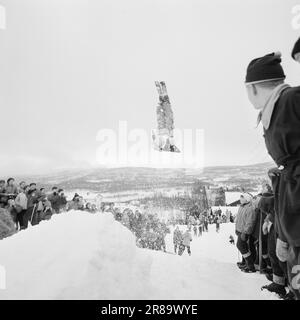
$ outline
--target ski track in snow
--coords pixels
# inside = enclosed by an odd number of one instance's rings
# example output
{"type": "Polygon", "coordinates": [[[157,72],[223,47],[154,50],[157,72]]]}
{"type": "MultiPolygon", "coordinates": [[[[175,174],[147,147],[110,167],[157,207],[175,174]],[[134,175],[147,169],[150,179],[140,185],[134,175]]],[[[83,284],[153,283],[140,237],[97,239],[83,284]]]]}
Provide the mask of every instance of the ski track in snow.
{"type": "MultiPolygon", "coordinates": [[[[259,289],[268,282],[263,274],[246,274],[240,271],[236,265],[238,255],[236,247],[229,243],[229,234],[234,235],[234,224],[222,224],[220,233],[215,232],[215,225],[209,225],[209,233],[203,233],[203,237],[194,237],[191,244],[192,256],[184,252],[183,256],[137,248],[132,233],[113,219],[111,214],[94,214],[72,211],[67,213],[56,215],[49,221],[42,222],[39,226],[32,227],[0,242],[0,264],[6,268],[6,290],[0,290],[0,299],[171,299],[278,299],[275,295],[259,289]]],[[[173,254],[172,231],[166,238],[167,251],[173,254]]],[[[187,227],[182,226],[183,231],[187,227]]]]}

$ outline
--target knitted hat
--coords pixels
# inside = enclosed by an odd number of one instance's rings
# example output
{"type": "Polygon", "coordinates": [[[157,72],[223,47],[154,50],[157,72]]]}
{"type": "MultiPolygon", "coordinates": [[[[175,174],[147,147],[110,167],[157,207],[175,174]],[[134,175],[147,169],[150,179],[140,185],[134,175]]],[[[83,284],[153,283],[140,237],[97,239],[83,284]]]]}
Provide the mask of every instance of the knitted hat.
{"type": "Polygon", "coordinates": [[[251,202],[252,198],[250,194],[246,193],[244,193],[240,196],[244,198],[245,202],[246,203],[247,203],[251,202]]]}
{"type": "Polygon", "coordinates": [[[300,37],[296,42],[292,51],[291,55],[294,60],[295,58],[295,54],[300,53],[300,37]]]}
{"type": "Polygon", "coordinates": [[[281,55],[280,51],[275,53],[272,53],[256,59],[252,60],[249,64],[247,68],[246,78],[245,82],[246,84],[264,82],[272,80],[276,80],[285,79],[285,75],[283,69],[281,65],[281,55]]]}

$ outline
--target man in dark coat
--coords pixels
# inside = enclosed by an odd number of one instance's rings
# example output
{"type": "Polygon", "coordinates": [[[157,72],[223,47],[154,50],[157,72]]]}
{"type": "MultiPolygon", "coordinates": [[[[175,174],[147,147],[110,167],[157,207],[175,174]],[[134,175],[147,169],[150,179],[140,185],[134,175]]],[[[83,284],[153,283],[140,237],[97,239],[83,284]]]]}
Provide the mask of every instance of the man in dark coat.
{"type": "Polygon", "coordinates": [[[246,86],[249,99],[255,108],[259,110],[258,123],[261,122],[264,128],[264,136],[267,149],[269,153],[277,165],[279,170],[270,173],[274,192],[275,212],[276,254],[280,261],[287,262],[287,268],[290,284],[297,298],[300,299],[300,287],[299,283],[300,261],[300,87],[291,87],[284,83],[285,75],[281,63],[281,53],[272,53],[265,56],[252,60],[247,68],[246,81],[246,86]]]}
{"type": "Polygon", "coordinates": [[[256,198],[257,206],[256,211],[257,209],[257,219],[253,234],[253,236],[256,240],[257,248],[256,264],[258,268],[261,267],[260,271],[266,273],[271,273],[271,266],[270,261],[268,255],[268,235],[263,233],[262,232],[262,226],[266,217],[270,210],[275,211],[273,210],[274,204],[274,198],[272,190],[270,186],[266,182],[262,186],[262,191],[256,198]],[[258,265],[261,257],[261,265],[258,265]]]}
{"type": "Polygon", "coordinates": [[[29,187],[29,189],[27,193],[27,209],[26,213],[23,218],[24,218],[24,228],[26,229],[28,226],[28,222],[29,222],[33,225],[37,224],[37,206],[38,204],[42,199],[40,192],[38,191],[36,187],[36,183],[31,183],[29,187]]]}
{"type": "Polygon", "coordinates": [[[268,291],[277,293],[280,297],[285,298],[286,294],[285,286],[286,280],[286,262],[281,262],[278,258],[276,254],[276,240],[277,242],[276,234],[274,228],[274,221],[275,217],[274,206],[274,195],[271,189],[270,191],[263,193],[258,205],[259,210],[262,214],[263,219],[262,230],[259,231],[263,234],[262,240],[267,236],[267,247],[268,257],[270,261],[272,269],[272,279],[270,276],[269,280],[272,280],[271,284],[263,286],[262,289],[267,289],[268,291]]]}
{"type": "Polygon", "coordinates": [[[61,199],[58,193],[58,188],[56,187],[52,187],[52,193],[48,196],[48,200],[50,201],[52,208],[53,212],[55,213],[59,213],[61,199]]]}

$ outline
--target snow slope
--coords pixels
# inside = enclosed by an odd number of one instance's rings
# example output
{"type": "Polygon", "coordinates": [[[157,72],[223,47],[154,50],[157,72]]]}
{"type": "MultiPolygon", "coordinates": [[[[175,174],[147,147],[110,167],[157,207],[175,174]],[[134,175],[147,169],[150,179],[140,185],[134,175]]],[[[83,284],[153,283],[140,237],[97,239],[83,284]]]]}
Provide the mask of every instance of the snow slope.
{"type": "MultiPolygon", "coordinates": [[[[229,234],[233,234],[233,224],[221,225],[221,233],[216,233],[212,225],[210,232],[204,234],[201,238],[195,237],[192,243],[192,257],[185,254],[181,256],[137,248],[134,237],[130,231],[114,220],[111,214],[91,214],[83,212],[71,211],[60,215],[56,215],[49,221],[43,222],[39,225],[17,234],[0,242],[0,264],[6,268],[6,290],[0,290],[0,299],[188,299],[271,299],[276,298],[272,294],[260,291],[260,287],[266,283],[264,276],[257,274],[244,274],[236,268],[237,249],[228,242],[229,234]]],[[[172,250],[172,238],[168,234],[167,239],[168,252],[172,250]]]]}

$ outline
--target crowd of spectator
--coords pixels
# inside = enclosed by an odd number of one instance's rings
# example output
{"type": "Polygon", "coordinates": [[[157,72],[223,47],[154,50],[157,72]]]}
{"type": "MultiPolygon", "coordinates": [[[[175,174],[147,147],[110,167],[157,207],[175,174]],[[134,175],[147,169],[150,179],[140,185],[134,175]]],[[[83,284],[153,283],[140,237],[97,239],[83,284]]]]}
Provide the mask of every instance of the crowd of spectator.
{"type": "Polygon", "coordinates": [[[237,238],[236,245],[241,255],[242,259],[237,264],[241,271],[247,273],[252,273],[259,272],[265,275],[267,279],[270,283],[262,287],[262,290],[267,290],[276,294],[281,298],[287,300],[291,300],[295,299],[293,288],[288,276],[286,261],[282,261],[279,254],[276,249],[277,238],[274,223],[275,216],[274,195],[270,184],[264,184],[261,191],[258,195],[254,196],[248,193],[241,194],[240,199],[240,206],[235,221],[235,226],[237,238]]]}
{"type": "Polygon", "coordinates": [[[165,238],[168,233],[170,233],[170,229],[168,228],[166,223],[159,220],[155,214],[148,214],[142,213],[138,210],[133,211],[132,209],[128,207],[122,210],[114,205],[113,201],[110,203],[102,203],[101,210],[103,212],[108,212],[112,213],[116,221],[120,222],[132,232],[136,237],[136,242],[138,247],[151,249],[154,250],[161,250],[166,252],[166,247],[165,238]]]}
{"type": "Polygon", "coordinates": [[[96,205],[88,202],[84,201],[83,197],[76,193],[75,194],[71,201],[68,201],[62,188],[54,186],[48,191],[43,187],[38,188],[36,182],[26,183],[24,180],[17,184],[14,178],[10,178],[6,180],[0,180],[0,208],[2,216],[6,214],[11,218],[15,231],[16,231],[28,228],[29,223],[34,226],[38,224],[43,220],[49,220],[53,214],[58,214],[64,211],[75,210],[85,210],[91,212],[96,212],[97,210],[96,205]]]}

